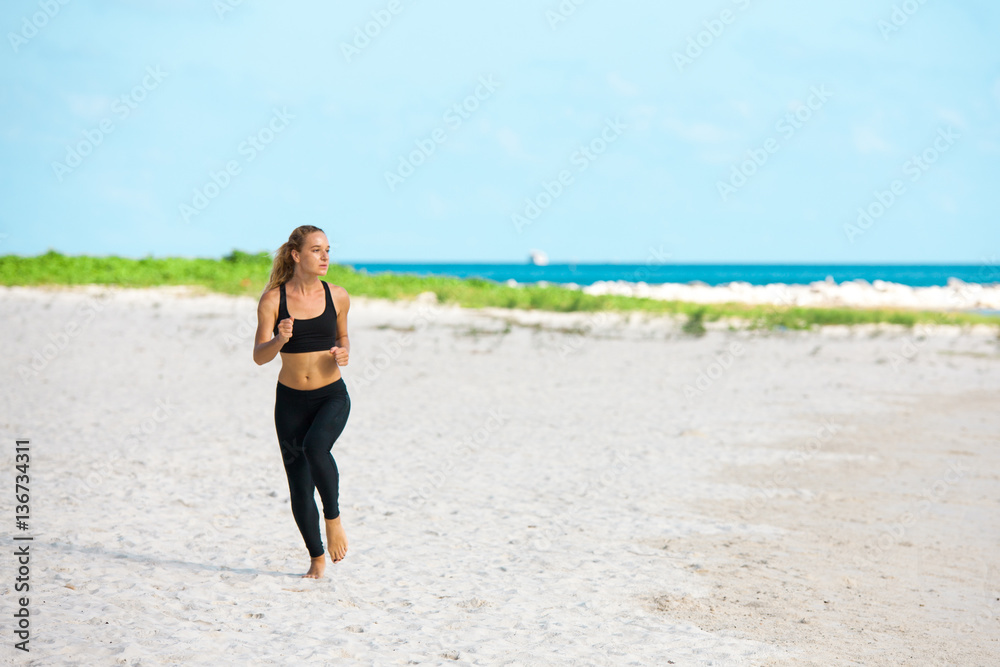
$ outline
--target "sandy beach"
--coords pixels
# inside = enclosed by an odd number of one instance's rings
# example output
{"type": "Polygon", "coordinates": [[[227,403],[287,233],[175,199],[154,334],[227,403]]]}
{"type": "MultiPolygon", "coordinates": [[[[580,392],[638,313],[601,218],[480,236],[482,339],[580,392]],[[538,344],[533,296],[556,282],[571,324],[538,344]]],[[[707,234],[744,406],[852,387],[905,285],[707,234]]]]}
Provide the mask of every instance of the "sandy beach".
{"type": "Polygon", "coordinates": [[[848,665],[1000,665],[1000,341],[994,328],[863,327],[768,333],[711,329],[702,337],[685,336],[675,318],[460,309],[425,299],[400,303],[354,297],[350,312],[351,362],[342,372],[353,402],[350,421],[333,450],[341,476],[340,507],[350,543],[348,555],[317,581],[300,579],[309,561],[292,516],[272,418],[279,360],[258,367],[251,358],[256,301],[180,288],[138,289],[0,287],[4,350],[3,425],[7,493],[1,499],[8,555],[14,543],[14,440],[30,438],[30,594],[30,654],[14,649],[15,558],[3,558],[4,661],[24,665],[848,665]]]}

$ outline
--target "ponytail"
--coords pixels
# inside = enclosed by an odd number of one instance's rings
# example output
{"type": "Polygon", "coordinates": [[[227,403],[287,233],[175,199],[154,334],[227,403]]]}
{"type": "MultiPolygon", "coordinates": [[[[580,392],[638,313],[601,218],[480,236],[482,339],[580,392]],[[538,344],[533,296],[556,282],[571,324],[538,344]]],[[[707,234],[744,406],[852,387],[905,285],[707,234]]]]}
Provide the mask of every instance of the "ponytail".
{"type": "Polygon", "coordinates": [[[267,284],[262,293],[266,293],[270,290],[287,282],[294,276],[295,262],[292,256],[292,249],[301,252],[306,237],[313,232],[324,232],[320,228],[310,225],[304,225],[296,228],[290,234],[288,241],[281,245],[275,254],[269,279],[267,284]]]}

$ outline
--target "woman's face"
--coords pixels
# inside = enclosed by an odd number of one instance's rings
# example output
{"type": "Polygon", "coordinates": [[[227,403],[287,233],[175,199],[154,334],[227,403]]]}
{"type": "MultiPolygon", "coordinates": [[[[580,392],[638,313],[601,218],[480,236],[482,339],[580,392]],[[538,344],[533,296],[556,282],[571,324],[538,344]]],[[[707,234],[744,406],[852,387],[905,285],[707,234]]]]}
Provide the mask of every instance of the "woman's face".
{"type": "Polygon", "coordinates": [[[299,270],[309,274],[326,275],[329,263],[329,253],[330,247],[324,232],[313,232],[307,236],[300,251],[296,252],[299,270]]]}

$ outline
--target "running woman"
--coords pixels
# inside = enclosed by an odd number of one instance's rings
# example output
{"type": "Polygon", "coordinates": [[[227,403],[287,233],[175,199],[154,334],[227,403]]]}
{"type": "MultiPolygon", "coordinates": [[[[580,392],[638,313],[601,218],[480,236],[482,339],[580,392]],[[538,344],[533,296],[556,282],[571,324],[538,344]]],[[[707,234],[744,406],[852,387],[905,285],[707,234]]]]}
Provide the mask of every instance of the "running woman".
{"type": "Polygon", "coordinates": [[[253,357],[258,366],[268,363],[281,353],[281,367],[277,380],[274,414],[276,432],[287,478],[292,513],[312,560],[305,578],[321,578],[325,569],[325,554],[319,528],[319,514],[313,493],[318,489],[322,501],[326,534],[331,560],[335,563],[345,558],[348,545],[338,506],[339,472],[330,451],[346,425],[351,403],[339,366],[347,366],[350,348],[347,330],[349,295],[344,288],[319,280],[328,271],[330,247],[325,233],[318,227],[307,225],[295,228],[276,254],[269,280],[259,301],[253,357]]]}

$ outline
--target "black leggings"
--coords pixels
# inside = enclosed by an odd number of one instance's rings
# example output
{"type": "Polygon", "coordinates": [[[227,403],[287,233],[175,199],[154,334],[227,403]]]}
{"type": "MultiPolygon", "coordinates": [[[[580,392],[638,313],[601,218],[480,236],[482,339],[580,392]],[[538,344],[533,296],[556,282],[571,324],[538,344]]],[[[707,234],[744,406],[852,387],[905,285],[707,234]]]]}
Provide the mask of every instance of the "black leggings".
{"type": "Polygon", "coordinates": [[[342,377],[332,383],[314,390],[297,390],[277,382],[274,414],[276,431],[287,477],[292,513],[311,557],[325,555],[319,528],[319,516],[313,490],[318,488],[323,504],[323,515],[327,520],[339,517],[339,472],[330,450],[344,429],[350,410],[350,398],[342,377]]]}

